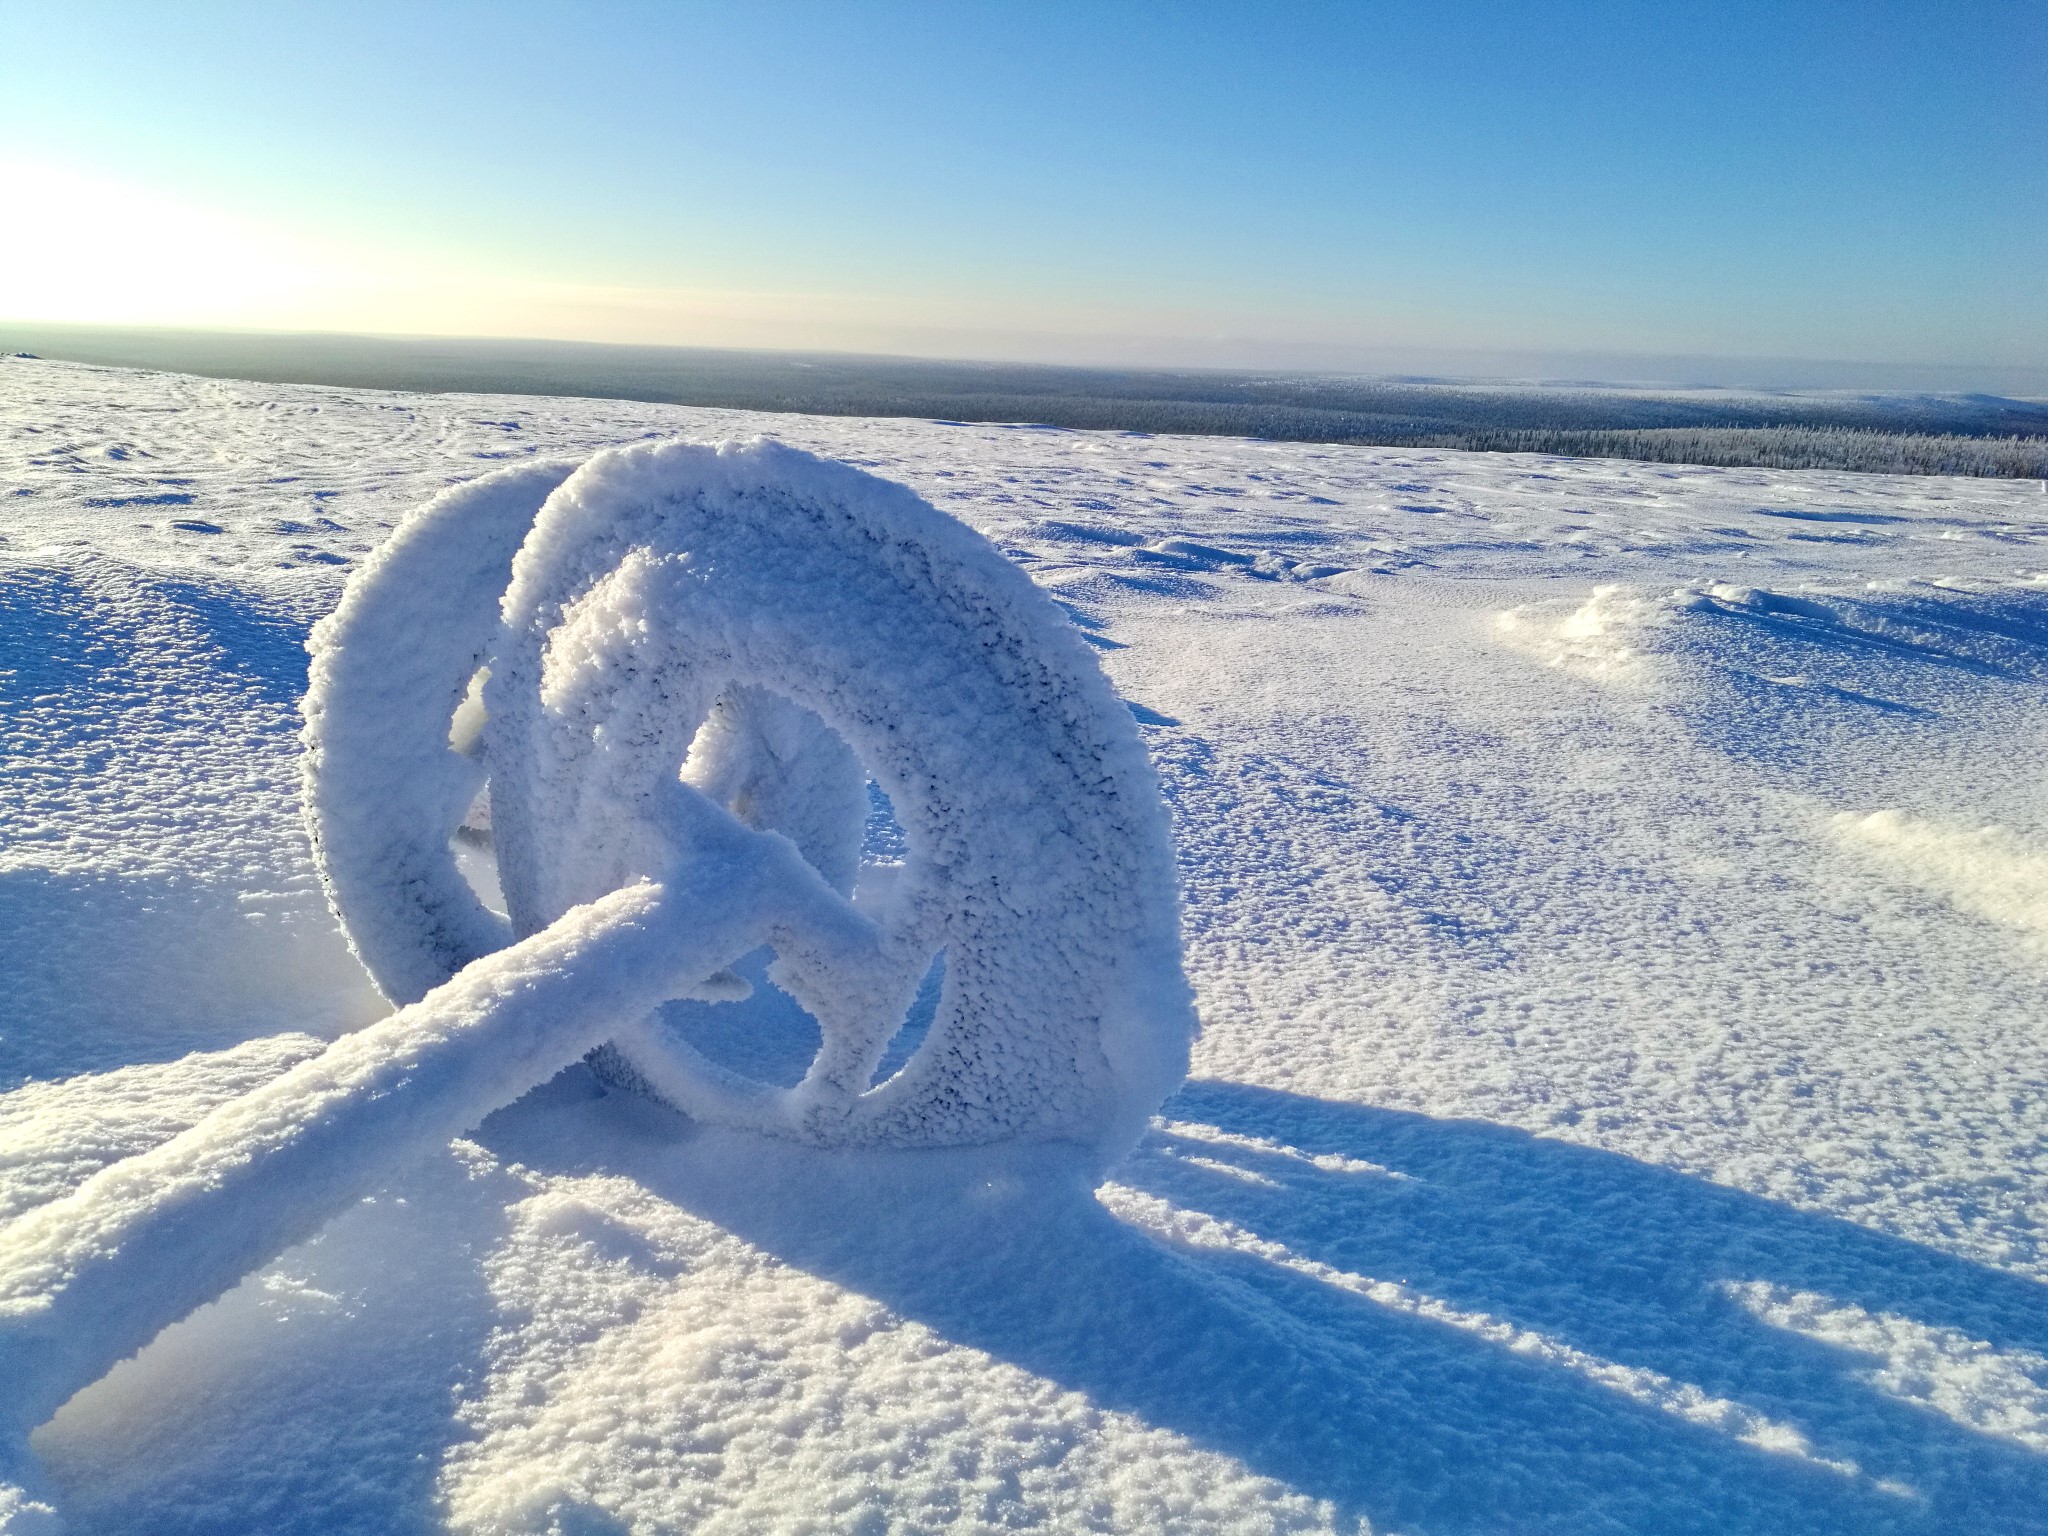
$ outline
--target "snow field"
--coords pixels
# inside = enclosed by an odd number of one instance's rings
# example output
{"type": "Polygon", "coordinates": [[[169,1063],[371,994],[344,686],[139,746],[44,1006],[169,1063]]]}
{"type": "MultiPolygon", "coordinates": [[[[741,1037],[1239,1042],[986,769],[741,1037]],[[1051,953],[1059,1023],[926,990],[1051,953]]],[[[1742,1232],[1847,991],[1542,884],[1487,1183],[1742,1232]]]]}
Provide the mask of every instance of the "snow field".
{"type": "Polygon", "coordinates": [[[7,968],[0,1163],[21,1209],[58,1197],[101,1160],[157,1140],[379,1006],[325,915],[297,824],[294,647],[340,581],[405,509],[505,458],[565,458],[642,435],[772,435],[895,478],[987,533],[1074,616],[1137,715],[1174,816],[1202,1036],[1191,1082],[1101,1194],[984,1152],[815,1154],[677,1121],[573,1073],[489,1122],[80,1393],[34,1441],[79,1530],[1085,1530],[2026,1531],[2044,1528],[2044,969],[2031,882],[2047,852],[2047,497],[2038,486],[708,413],[596,402],[386,396],[4,363],[4,566],[7,968]]]}

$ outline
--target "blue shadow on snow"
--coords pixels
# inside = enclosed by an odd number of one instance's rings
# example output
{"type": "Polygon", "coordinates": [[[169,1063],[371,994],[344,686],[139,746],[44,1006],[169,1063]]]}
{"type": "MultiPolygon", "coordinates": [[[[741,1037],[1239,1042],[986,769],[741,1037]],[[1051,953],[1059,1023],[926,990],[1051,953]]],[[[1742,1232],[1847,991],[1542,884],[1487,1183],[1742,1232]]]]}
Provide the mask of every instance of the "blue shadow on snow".
{"type": "Polygon", "coordinates": [[[1307,1264],[1404,1283],[1411,1293],[1507,1327],[1484,1332],[1365,1298],[1260,1253],[1170,1246],[1115,1218],[1076,1178],[1047,1177],[1047,1153],[821,1154],[715,1131],[618,1100],[501,1111],[482,1137],[503,1155],[552,1171],[622,1173],[794,1266],[871,1297],[941,1334],[1208,1448],[1375,1525],[1428,1533],[2048,1531],[2048,1458],[1889,1396],[1865,1378],[1872,1360],[1764,1323],[1724,1288],[1756,1281],[1959,1331],[2000,1349],[2048,1351],[2048,1288],[1910,1242],[1607,1153],[1478,1122],[1445,1121],[1225,1083],[1196,1082],[1167,1107],[1167,1123],[1118,1173],[1117,1182],[1228,1221],[1307,1264]],[[1509,1346],[1514,1330],[1537,1333],[1595,1363],[1651,1372],[1797,1431],[1805,1453],[1761,1449],[1730,1429],[1667,1412],[1578,1370],[1509,1346]]]}

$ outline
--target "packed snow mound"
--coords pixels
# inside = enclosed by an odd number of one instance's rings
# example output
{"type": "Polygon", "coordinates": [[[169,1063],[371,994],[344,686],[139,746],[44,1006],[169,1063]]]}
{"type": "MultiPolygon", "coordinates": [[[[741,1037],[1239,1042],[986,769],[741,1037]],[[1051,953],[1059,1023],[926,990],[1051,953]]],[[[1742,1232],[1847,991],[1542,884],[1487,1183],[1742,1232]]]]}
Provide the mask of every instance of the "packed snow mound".
{"type": "MultiPolygon", "coordinates": [[[[673,861],[679,826],[715,807],[790,842],[840,901],[824,932],[750,935],[778,950],[772,978],[818,1020],[821,1045],[794,1088],[754,1080],[702,1053],[677,1029],[627,1019],[596,1062],[602,1077],[648,1091],[700,1118],[829,1145],[957,1146],[1011,1139],[1074,1141],[1119,1155],[1185,1072],[1194,1015],[1180,968],[1175,874],[1160,793],[1134,723],[1065,614],[981,536],[896,484],[779,445],[661,442],[603,452],[575,471],[547,462],[493,474],[440,496],[369,562],[313,637],[305,798],[323,874],[352,941],[388,996],[409,1003],[479,957],[673,861]],[[871,776],[900,823],[906,857],[861,871],[871,776]],[[944,980],[924,1038],[892,1073],[883,1060],[941,954],[944,980]],[[457,848],[490,840],[509,923],[465,879],[457,848]]],[[[728,969],[703,977],[691,996],[742,1009],[749,985],[728,969]]]]}

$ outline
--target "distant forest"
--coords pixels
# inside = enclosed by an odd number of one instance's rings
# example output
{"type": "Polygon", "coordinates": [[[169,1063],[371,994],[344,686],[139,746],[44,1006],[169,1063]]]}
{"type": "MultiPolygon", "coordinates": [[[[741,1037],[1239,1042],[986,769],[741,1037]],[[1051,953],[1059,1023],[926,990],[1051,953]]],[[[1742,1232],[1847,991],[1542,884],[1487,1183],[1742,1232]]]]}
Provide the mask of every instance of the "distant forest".
{"type": "Polygon", "coordinates": [[[97,328],[0,322],[0,349],[93,363],[254,380],[402,390],[580,396],[767,411],[1038,424],[1066,428],[1250,437],[1284,441],[1544,453],[1708,465],[2048,478],[2048,402],[1979,394],[1672,389],[1190,370],[1112,369],[914,360],[905,358],[524,341],[389,338],[97,328]]]}

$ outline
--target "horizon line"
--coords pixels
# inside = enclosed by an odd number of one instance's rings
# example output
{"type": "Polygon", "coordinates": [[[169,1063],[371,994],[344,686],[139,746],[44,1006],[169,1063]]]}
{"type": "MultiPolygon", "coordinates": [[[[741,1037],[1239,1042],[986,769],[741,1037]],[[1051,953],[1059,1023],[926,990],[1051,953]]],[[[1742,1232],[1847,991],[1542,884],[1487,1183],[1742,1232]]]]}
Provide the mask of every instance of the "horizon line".
{"type": "Polygon", "coordinates": [[[1625,389],[1993,394],[2023,400],[2048,399],[2048,364],[1891,362],[1776,354],[1731,354],[1505,346],[1307,343],[1246,337],[1218,338],[1209,346],[1259,348],[1279,352],[1340,354],[1356,361],[1322,363],[1169,360],[1137,357],[1138,348],[1204,347],[1191,338],[1134,338],[1105,333],[954,331],[956,335],[1027,337],[1046,343],[1132,344],[1134,351],[1121,357],[1025,355],[989,350],[933,351],[769,343],[751,345],[466,332],[392,331],[234,325],[182,325],[11,318],[0,314],[0,331],[270,340],[311,340],[583,348],[601,351],[827,358],[967,367],[983,366],[1110,373],[1281,375],[1423,384],[1625,389]],[[1850,382],[1839,376],[1849,375],[1944,376],[1946,384],[1850,382]],[[1503,367],[1439,370],[1457,362],[1503,364],[1514,359],[1534,367],[1503,367]],[[1976,387],[1963,387],[1957,376],[1984,378],[1976,387]],[[1589,371],[1569,367],[1574,362],[1596,365],[1589,371]],[[1720,378],[1685,377],[1700,370],[1720,378]],[[1363,358],[1381,353],[1377,368],[1363,358]],[[2002,389],[1985,376],[2004,376],[2002,389]]]}

